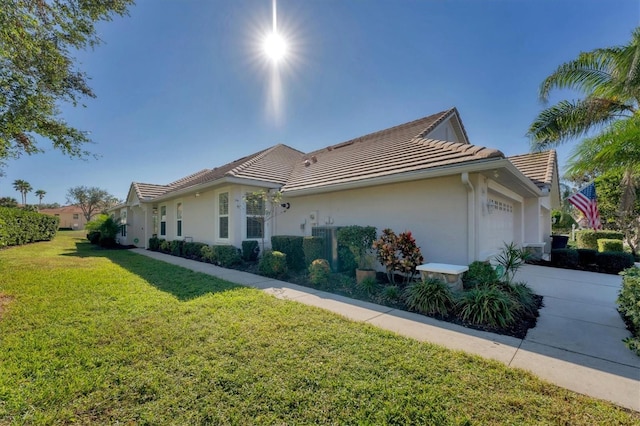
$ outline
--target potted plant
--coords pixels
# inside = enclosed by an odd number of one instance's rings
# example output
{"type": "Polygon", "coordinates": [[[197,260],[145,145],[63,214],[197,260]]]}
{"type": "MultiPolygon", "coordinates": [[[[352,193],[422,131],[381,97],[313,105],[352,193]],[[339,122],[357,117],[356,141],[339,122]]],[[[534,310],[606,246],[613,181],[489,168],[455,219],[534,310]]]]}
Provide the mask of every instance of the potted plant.
{"type": "Polygon", "coordinates": [[[348,247],[354,258],[357,264],[356,273],[356,280],[359,283],[367,277],[375,277],[375,258],[372,251],[372,245],[376,238],[376,228],[371,226],[362,226],[354,225],[345,227],[339,229],[337,237],[339,243],[348,247]]]}

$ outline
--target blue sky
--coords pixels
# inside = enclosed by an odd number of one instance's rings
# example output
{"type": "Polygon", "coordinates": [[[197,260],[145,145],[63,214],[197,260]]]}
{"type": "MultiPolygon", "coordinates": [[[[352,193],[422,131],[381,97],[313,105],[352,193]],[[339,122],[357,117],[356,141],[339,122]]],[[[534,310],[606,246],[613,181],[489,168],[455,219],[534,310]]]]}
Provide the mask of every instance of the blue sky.
{"type": "MultiPolygon", "coordinates": [[[[91,86],[99,97],[87,100],[85,109],[62,106],[63,117],[72,125],[91,132],[93,144],[87,148],[101,158],[84,160],[70,159],[51,149],[49,141],[40,142],[46,153],[10,161],[0,182],[0,196],[20,197],[10,184],[18,178],[48,192],[43,201],[64,203],[67,189],[76,185],[99,186],[123,200],[132,181],[163,184],[205,168],[213,168],[281,142],[302,151],[310,151],[457,106],[472,144],[498,148],[508,156],[530,151],[525,132],[542,106],[536,97],[540,82],[561,63],[575,58],[578,52],[627,43],[634,28],[640,24],[640,1],[545,0],[375,0],[278,0],[278,28],[290,38],[291,54],[281,68],[281,110],[276,116],[270,96],[271,69],[259,52],[259,39],[271,25],[271,0],[139,0],[127,16],[98,26],[103,44],[92,50],[75,55],[91,78],[91,86]]],[[[559,148],[561,166],[575,142],[559,148]]],[[[553,100],[577,97],[572,93],[559,93],[553,100]]],[[[38,203],[32,192],[27,202],[38,203]]]]}

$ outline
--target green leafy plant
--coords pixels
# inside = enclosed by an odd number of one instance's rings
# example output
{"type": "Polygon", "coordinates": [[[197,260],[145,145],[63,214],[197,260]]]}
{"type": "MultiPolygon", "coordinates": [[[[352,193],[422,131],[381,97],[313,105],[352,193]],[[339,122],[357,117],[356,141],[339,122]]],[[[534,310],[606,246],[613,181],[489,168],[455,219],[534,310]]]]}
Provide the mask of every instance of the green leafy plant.
{"type": "Polygon", "coordinates": [[[505,243],[499,254],[495,256],[494,260],[503,268],[504,274],[504,280],[511,283],[517,272],[526,262],[531,256],[525,249],[517,247],[516,243],[510,242],[512,243],[505,243]]]}
{"type": "Polygon", "coordinates": [[[170,253],[171,255],[180,257],[183,253],[183,241],[181,240],[174,240],[170,242],[170,253]]]}
{"type": "Polygon", "coordinates": [[[600,270],[607,273],[616,274],[634,265],[634,257],[630,253],[620,252],[598,252],[596,258],[596,262],[600,270]]]}
{"type": "Polygon", "coordinates": [[[586,267],[590,265],[596,264],[596,258],[598,251],[591,249],[577,249],[576,251],[578,255],[578,261],[581,267],[586,267]]]}
{"type": "Polygon", "coordinates": [[[397,235],[389,228],[383,230],[382,234],[378,240],[374,241],[373,247],[376,251],[377,258],[382,265],[385,266],[389,282],[396,285],[396,272],[401,274],[404,278],[404,283],[411,282],[415,276],[416,272],[416,267],[422,263],[424,259],[410,231],[397,235]]]}
{"type": "Polygon", "coordinates": [[[373,295],[378,292],[379,286],[377,280],[373,277],[365,277],[361,282],[356,284],[357,289],[362,293],[369,296],[373,295]]]}
{"type": "Polygon", "coordinates": [[[270,250],[266,250],[260,260],[258,268],[262,275],[275,278],[280,278],[285,277],[288,273],[288,268],[285,254],[281,252],[270,250]]]}
{"type": "Polygon", "coordinates": [[[445,316],[455,307],[455,299],[453,294],[445,282],[435,279],[427,279],[410,284],[405,290],[403,295],[408,308],[411,310],[426,314],[439,314],[445,316]]]}
{"type": "Polygon", "coordinates": [[[99,232],[99,244],[103,247],[113,247],[117,245],[116,238],[121,228],[120,220],[106,214],[99,215],[93,220],[87,223],[85,227],[92,235],[92,239],[95,239],[95,232],[99,232]]]}
{"type": "Polygon", "coordinates": [[[514,311],[518,309],[510,296],[496,287],[490,286],[488,287],[480,287],[464,292],[458,302],[458,309],[461,319],[472,324],[496,327],[506,327],[515,321],[514,311]]]}
{"type": "Polygon", "coordinates": [[[598,252],[624,252],[623,242],[622,240],[612,239],[607,239],[601,238],[597,240],[598,248],[598,252]]]}
{"type": "Polygon", "coordinates": [[[158,251],[159,249],[161,240],[157,237],[151,237],[149,240],[149,241],[148,249],[151,251],[158,251]]]}
{"type": "Polygon", "coordinates": [[[489,262],[475,261],[469,265],[469,270],[465,272],[462,279],[464,288],[469,289],[484,285],[488,285],[493,284],[499,280],[496,272],[489,262]]]}
{"type": "Polygon", "coordinates": [[[311,283],[315,286],[324,286],[328,284],[330,276],[330,267],[328,261],[324,259],[317,259],[310,263],[309,270],[309,279],[311,283]]]}
{"type": "Polygon", "coordinates": [[[376,228],[372,226],[363,226],[354,225],[341,228],[338,230],[337,235],[338,244],[348,247],[352,254],[359,269],[373,269],[373,263],[367,255],[370,254],[374,240],[376,239],[376,228]]]}
{"type": "Polygon", "coordinates": [[[598,248],[597,239],[617,239],[622,241],[624,237],[624,233],[613,231],[607,231],[581,230],[576,232],[576,237],[577,247],[580,249],[590,249],[597,250],[598,248]]]}
{"type": "Polygon", "coordinates": [[[552,249],[550,255],[551,255],[550,260],[552,265],[564,268],[575,269],[579,263],[579,255],[577,250],[571,249],[552,249]]]}
{"type": "Polygon", "coordinates": [[[393,285],[384,286],[381,292],[381,296],[385,301],[394,302],[398,302],[402,295],[402,293],[399,286],[393,285]]]}
{"type": "Polygon", "coordinates": [[[278,235],[280,236],[272,236],[271,239],[272,250],[281,252],[285,254],[287,259],[287,265],[290,270],[299,271],[305,268],[303,245],[303,236],[278,235]]]}
{"type": "Polygon", "coordinates": [[[303,250],[306,267],[310,266],[313,261],[317,259],[322,259],[324,256],[324,246],[325,242],[324,238],[312,236],[313,237],[304,237],[303,242],[303,250]]]}
{"type": "Polygon", "coordinates": [[[617,299],[618,310],[626,323],[633,336],[625,339],[625,344],[640,357],[640,268],[634,268],[627,269],[621,273],[623,277],[622,287],[617,299]]]}
{"type": "Polygon", "coordinates": [[[520,310],[529,315],[536,315],[537,311],[537,307],[533,292],[527,284],[522,282],[518,283],[507,283],[505,282],[500,284],[500,289],[510,296],[516,304],[515,310],[520,310]]]}
{"type": "Polygon", "coordinates": [[[242,259],[246,261],[257,261],[260,251],[259,243],[255,240],[246,240],[241,242],[242,250],[242,259]]]}

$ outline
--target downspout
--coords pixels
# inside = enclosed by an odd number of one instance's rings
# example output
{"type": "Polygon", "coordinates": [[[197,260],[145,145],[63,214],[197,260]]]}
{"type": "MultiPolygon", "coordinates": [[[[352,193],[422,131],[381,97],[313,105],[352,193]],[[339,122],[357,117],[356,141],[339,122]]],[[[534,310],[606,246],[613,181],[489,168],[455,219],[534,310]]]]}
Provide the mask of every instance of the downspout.
{"type": "Polygon", "coordinates": [[[470,181],[468,172],[463,172],[461,176],[462,183],[467,187],[468,209],[468,230],[467,234],[468,244],[468,263],[472,262],[476,259],[475,246],[476,233],[475,230],[475,189],[470,181]]]}

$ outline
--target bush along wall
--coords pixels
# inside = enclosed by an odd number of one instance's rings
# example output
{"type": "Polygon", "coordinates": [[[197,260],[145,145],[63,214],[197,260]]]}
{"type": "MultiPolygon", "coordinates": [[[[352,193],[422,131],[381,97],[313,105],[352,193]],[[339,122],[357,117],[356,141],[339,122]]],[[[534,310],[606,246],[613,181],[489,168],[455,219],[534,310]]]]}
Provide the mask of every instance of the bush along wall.
{"type": "Polygon", "coordinates": [[[304,237],[303,242],[303,249],[305,264],[308,268],[316,259],[324,259],[324,238],[320,237],[315,237],[304,237]]]}
{"type": "Polygon", "coordinates": [[[299,271],[305,268],[305,261],[303,247],[303,236],[272,236],[271,239],[272,250],[275,252],[285,253],[288,269],[295,271],[299,271]]]}
{"type": "Polygon", "coordinates": [[[224,267],[232,267],[242,262],[240,251],[236,247],[229,245],[209,245],[199,242],[186,242],[182,240],[177,240],[169,241],[155,237],[149,239],[148,250],[160,252],[203,262],[213,263],[213,264],[224,267]]]}
{"type": "Polygon", "coordinates": [[[626,323],[633,336],[624,340],[626,345],[640,357],[640,268],[628,268],[623,273],[623,284],[617,300],[618,309],[623,319],[626,323]]]}
{"type": "Polygon", "coordinates": [[[603,231],[585,230],[581,230],[576,233],[576,237],[577,247],[580,249],[589,249],[598,250],[598,246],[597,239],[614,239],[622,241],[624,237],[623,233],[614,231],[603,231]]]}
{"type": "Polygon", "coordinates": [[[625,269],[634,265],[634,257],[629,253],[615,251],[609,252],[596,252],[595,250],[585,249],[573,250],[575,249],[553,249],[551,252],[551,263],[553,266],[570,269],[581,269],[612,274],[617,274],[625,269]]]}
{"type": "Polygon", "coordinates": [[[59,222],[59,218],[34,212],[26,211],[21,209],[0,207],[0,247],[20,245],[40,241],[48,241],[54,238],[58,229],[59,222]]]}

